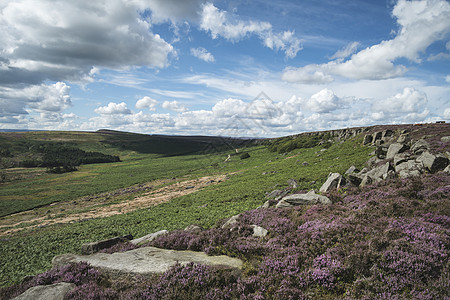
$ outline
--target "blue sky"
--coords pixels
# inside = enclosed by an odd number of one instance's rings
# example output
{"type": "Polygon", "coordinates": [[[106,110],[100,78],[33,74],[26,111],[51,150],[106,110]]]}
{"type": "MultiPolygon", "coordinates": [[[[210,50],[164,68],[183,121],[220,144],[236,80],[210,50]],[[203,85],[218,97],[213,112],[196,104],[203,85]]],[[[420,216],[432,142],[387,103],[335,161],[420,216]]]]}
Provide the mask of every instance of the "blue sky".
{"type": "Polygon", "coordinates": [[[14,0],[0,2],[0,128],[52,130],[96,130],[104,128],[153,134],[264,136],[280,136],[302,132],[379,124],[387,124],[450,121],[450,3],[445,0],[408,1],[404,0],[354,1],[328,0],[276,1],[130,0],[113,0],[103,1],[14,0]]]}

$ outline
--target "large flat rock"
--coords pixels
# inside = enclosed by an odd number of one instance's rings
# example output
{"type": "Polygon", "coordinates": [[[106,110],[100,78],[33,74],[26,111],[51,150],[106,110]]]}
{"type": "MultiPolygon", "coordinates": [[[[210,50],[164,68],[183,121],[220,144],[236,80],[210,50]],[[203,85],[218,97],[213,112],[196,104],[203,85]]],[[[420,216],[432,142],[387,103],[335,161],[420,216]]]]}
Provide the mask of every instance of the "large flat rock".
{"type": "Polygon", "coordinates": [[[209,256],[203,252],[185,251],[181,251],[162,249],[154,247],[144,247],[124,252],[118,252],[111,254],[101,253],[97,253],[89,255],[65,254],[54,257],[51,263],[56,266],[64,265],[69,263],[86,262],[96,267],[117,271],[132,273],[146,274],[153,273],[162,273],[168,270],[177,263],[184,265],[192,262],[196,264],[201,264],[213,266],[224,266],[232,268],[242,268],[242,260],[226,256],[209,256]]]}

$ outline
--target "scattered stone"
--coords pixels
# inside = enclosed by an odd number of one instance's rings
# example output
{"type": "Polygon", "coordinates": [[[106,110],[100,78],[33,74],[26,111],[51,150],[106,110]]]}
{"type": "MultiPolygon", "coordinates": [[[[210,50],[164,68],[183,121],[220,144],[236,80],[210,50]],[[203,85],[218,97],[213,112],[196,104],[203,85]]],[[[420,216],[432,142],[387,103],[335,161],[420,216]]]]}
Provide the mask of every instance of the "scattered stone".
{"type": "Polygon", "coordinates": [[[72,290],[75,289],[76,285],[72,283],[61,282],[56,284],[48,285],[39,285],[31,288],[26,291],[20,295],[12,299],[15,300],[63,300],[66,294],[72,290]]]}
{"type": "Polygon", "coordinates": [[[386,159],[389,159],[394,158],[395,155],[403,152],[407,150],[409,147],[404,144],[398,143],[394,143],[389,146],[386,156],[386,159]]]}
{"type": "Polygon", "coordinates": [[[441,154],[435,155],[434,155],[427,151],[424,151],[416,160],[422,163],[427,170],[432,173],[436,173],[438,171],[445,169],[449,163],[449,159],[445,156],[441,154]]]}
{"type": "Polygon", "coordinates": [[[315,194],[314,190],[311,190],[311,191],[305,194],[294,194],[284,197],[276,206],[277,208],[282,207],[286,207],[302,205],[324,204],[326,205],[331,204],[331,202],[329,198],[321,195],[315,194]]]}
{"type": "Polygon", "coordinates": [[[127,235],[125,236],[119,237],[115,237],[113,238],[95,242],[83,244],[81,247],[81,252],[83,255],[92,254],[97,252],[103,249],[109,248],[121,242],[128,241],[133,239],[132,235],[127,235]]]}
{"type": "Polygon", "coordinates": [[[258,208],[269,208],[271,206],[270,202],[271,204],[270,200],[266,200],[268,201],[265,201],[263,205],[258,208]]]}
{"type": "Polygon", "coordinates": [[[266,196],[266,199],[272,200],[279,200],[288,194],[289,194],[289,190],[287,189],[283,190],[275,190],[270,193],[266,196]]]}
{"type": "Polygon", "coordinates": [[[331,174],[330,174],[327,180],[321,187],[319,190],[321,192],[327,192],[333,189],[339,189],[341,185],[345,185],[345,179],[338,173],[333,173],[331,174]]]}
{"type": "Polygon", "coordinates": [[[184,231],[195,232],[199,232],[203,229],[200,226],[191,224],[192,225],[187,226],[184,230],[184,231]]]}
{"type": "Polygon", "coordinates": [[[419,139],[416,143],[415,142],[411,148],[411,151],[416,154],[418,155],[429,149],[429,143],[422,139],[419,139]]]}
{"type": "Polygon", "coordinates": [[[144,243],[145,242],[150,242],[154,240],[160,236],[163,235],[167,234],[169,232],[166,230],[161,230],[144,236],[130,241],[131,243],[135,244],[135,245],[144,243]]]}
{"type": "Polygon", "coordinates": [[[239,219],[240,214],[233,216],[226,221],[222,226],[221,228],[224,229],[231,227],[233,224],[237,223],[238,217],[239,219]]]}
{"type": "Polygon", "coordinates": [[[252,236],[257,237],[265,237],[268,233],[268,231],[264,228],[260,226],[256,225],[251,225],[252,229],[253,227],[253,232],[252,236]]]}
{"type": "Polygon", "coordinates": [[[287,181],[290,187],[293,187],[291,188],[296,189],[298,186],[298,182],[294,179],[288,179],[288,181],[287,181]]]}
{"type": "Polygon", "coordinates": [[[310,164],[307,162],[303,162],[302,165],[304,166],[308,166],[310,164]]]}
{"type": "Polygon", "coordinates": [[[371,177],[376,180],[379,179],[384,178],[382,177],[390,171],[388,170],[392,170],[392,167],[389,162],[386,162],[386,163],[367,172],[367,175],[371,177]]]}
{"type": "Polygon", "coordinates": [[[359,168],[358,170],[353,164],[345,173],[345,175],[347,175],[360,172],[359,168]]]}
{"type": "Polygon", "coordinates": [[[70,263],[86,262],[94,267],[103,268],[108,270],[119,271],[128,273],[151,274],[164,273],[177,263],[184,265],[191,263],[213,266],[224,266],[232,268],[242,268],[242,260],[223,255],[219,256],[209,256],[205,253],[201,252],[187,251],[181,251],[161,249],[154,247],[143,247],[124,252],[117,252],[112,254],[102,253],[97,253],[88,255],[65,254],[54,257],[51,263],[55,266],[61,266],[70,263]]]}
{"type": "Polygon", "coordinates": [[[450,136],[443,136],[445,137],[441,137],[441,140],[440,138],[441,142],[450,142],[450,136]]]}

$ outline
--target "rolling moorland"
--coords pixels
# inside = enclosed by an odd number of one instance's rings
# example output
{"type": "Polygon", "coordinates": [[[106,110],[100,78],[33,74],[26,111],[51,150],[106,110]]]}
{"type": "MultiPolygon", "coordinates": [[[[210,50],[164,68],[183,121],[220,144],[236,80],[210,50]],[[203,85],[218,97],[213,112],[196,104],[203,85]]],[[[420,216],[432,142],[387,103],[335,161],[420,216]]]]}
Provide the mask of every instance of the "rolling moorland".
{"type": "Polygon", "coordinates": [[[448,299],[450,287],[450,175],[447,167],[450,149],[450,124],[380,126],[303,134],[275,139],[256,140],[203,137],[152,136],[103,130],[96,132],[0,132],[0,299],[9,299],[34,286],[65,282],[73,283],[76,287],[66,294],[67,299],[406,299],[448,299]],[[115,274],[83,263],[52,267],[52,260],[57,254],[80,253],[83,244],[130,234],[137,238],[162,230],[169,232],[141,246],[124,241],[104,251],[110,253],[149,246],[167,249],[201,251],[213,256],[224,255],[241,259],[243,263],[241,270],[195,264],[176,265],[162,274],[152,275],[115,274]],[[314,202],[293,206],[284,196],[302,194],[314,189],[318,194],[332,172],[346,176],[337,185],[320,193],[328,199],[327,203],[314,202]],[[264,235],[255,235],[255,226],[268,230],[264,235]],[[196,225],[197,230],[183,230],[190,225],[196,225]],[[429,156],[435,159],[428,165],[429,156]]]}

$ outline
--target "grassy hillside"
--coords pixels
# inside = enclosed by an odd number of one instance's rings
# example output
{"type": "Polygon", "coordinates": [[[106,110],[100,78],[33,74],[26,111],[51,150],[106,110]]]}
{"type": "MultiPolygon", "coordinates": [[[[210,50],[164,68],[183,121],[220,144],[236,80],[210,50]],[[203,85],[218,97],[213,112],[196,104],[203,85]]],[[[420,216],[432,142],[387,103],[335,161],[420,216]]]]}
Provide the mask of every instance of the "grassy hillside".
{"type": "MultiPolygon", "coordinates": [[[[33,206],[32,197],[40,196],[36,204],[50,203],[56,201],[69,201],[88,194],[90,195],[163,178],[192,178],[215,174],[229,174],[229,179],[222,183],[154,207],[112,217],[62,225],[55,225],[18,233],[7,237],[0,246],[0,253],[4,254],[5,261],[2,267],[1,282],[5,285],[13,282],[28,274],[35,274],[49,268],[51,259],[56,254],[78,251],[82,243],[123,234],[131,234],[141,236],[153,231],[163,229],[173,230],[195,223],[207,228],[213,226],[218,220],[261,205],[264,201],[265,192],[269,192],[277,186],[287,186],[287,179],[294,178],[299,181],[299,189],[318,188],[329,172],[343,172],[352,164],[362,165],[367,159],[371,149],[361,146],[361,137],[342,143],[336,143],[324,152],[321,147],[297,149],[288,154],[280,154],[269,151],[265,146],[254,146],[244,149],[251,157],[241,160],[238,155],[233,155],[231,161],[224,162],[225,158],[235,151],[197,155],[169,156],[131,152],[119,163],[81,166],[78,172],[63,174],[47,174],[24,180],[3,184],[0,191],[0,197],[3,211],[21,210],[33,206]],[[30,263],[23,264],[24,259],[30,263]]],[[[82,134],[89,139],[77,142],[87,150],[98,150],[98,135],[82,134]]],[[[58,133],[58,139],[69,138],[66,134],[58,133]]],[[[104,153],[117,154],[110,149],[104,153]]],[[[49,133],[35,133],[43,136],[49,133]]],[[[2,231],[9,230],[5,226],[2,231]]]]}
{"type": "Polygon", "coordinates": [[[1,186],[0,193],[0,217],[14,213],[42,206],[61,201],[69,201],[80,197],[109,191],[151,181],[157,179],[183,176],[203,167],[209,163],[209,154],[226,151],[254,141],[207,137],[188,137],[154,136],[102,130],[96,133],[74,132],[44,132],[0,133],[1,146],[0,165],[0,174],[4,182],[1,186]],[[102,154],[119,156],[122,162],[103,164],[82,165],[77,172],[58,175],[45,173],[45,168],[4,168],[8,166],[20,166],[21,162],[40,160],[42,155],[37,149],[44,146],[48,148],[64,146],[102,154]]]}

